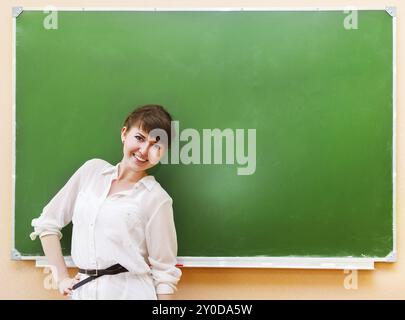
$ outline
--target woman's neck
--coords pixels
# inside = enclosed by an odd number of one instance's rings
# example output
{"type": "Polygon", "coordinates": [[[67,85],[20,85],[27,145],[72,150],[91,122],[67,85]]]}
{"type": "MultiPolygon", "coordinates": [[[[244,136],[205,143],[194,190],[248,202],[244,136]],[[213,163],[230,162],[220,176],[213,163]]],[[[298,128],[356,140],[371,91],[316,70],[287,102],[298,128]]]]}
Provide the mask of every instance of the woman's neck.
{"type": "Polygon", "coordinates": [[[118,172],[116,181],[117,180],[118,181],[130,183],[135,183],[140,180],[147,175],[146,171],[133,171],[123,164],[123,162],[119,162],[121,163],[118,166],[118,172]]]}

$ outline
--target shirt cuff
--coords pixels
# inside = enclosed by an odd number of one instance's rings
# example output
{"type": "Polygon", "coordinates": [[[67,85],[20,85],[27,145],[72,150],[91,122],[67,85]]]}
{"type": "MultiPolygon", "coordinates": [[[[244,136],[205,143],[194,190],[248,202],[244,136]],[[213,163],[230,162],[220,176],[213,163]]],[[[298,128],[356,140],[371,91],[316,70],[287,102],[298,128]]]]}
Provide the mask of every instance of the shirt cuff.
{"type": "Polygon", "coordinates": [[[31,240],[35,240],[39,235],[39,238],[42,238],[43,236],[50,235],[58,235],[59,237],[59,241],[62,237],[62,233],[59,231],[43,231],[41,232],[35,231],[30,234],[30,236],[31,240]]]}
{"type": "Polygon", "coordinates": [[[161,283],[157,285],[156,289],[156,293],[159,294],[172,294],[174,293],[174,289],[169,285],[165,283],[161,283]]]}

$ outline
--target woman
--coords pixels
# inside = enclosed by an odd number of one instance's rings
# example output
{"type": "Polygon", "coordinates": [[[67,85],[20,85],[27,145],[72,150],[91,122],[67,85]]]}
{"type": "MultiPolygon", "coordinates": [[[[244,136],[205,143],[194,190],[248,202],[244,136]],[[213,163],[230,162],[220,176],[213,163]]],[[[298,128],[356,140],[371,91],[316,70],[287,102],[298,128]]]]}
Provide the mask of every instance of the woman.
{"type": "Polygon", "coordinates": [[[176,266],[177,243],[171,198],[156,180],[145,172],[159,161],[170,144],[172,117],[161,105],[146,105],[135,110],[127,117],[121,130],[121,138],[123,145],[123,158],[115,167],[104,160],[93,159],[86,162],[76,171],[66,184],[46,206],[39,218],[33,219],[32,224],[35,230],[30,236],[33,240],[39,235],[46,257],[53,268],[60,292],[75,299],[168,299],[176,289],[176,285],[181,276],[181,271],[176,266]],[[72,243],[72,258],[80,272],[73,278],[69,277],[60,246],[61,229],[71,221],[73,222],[72,243]],[[165,133],[161,135],[151,134],[156,132],[165,133]]]}

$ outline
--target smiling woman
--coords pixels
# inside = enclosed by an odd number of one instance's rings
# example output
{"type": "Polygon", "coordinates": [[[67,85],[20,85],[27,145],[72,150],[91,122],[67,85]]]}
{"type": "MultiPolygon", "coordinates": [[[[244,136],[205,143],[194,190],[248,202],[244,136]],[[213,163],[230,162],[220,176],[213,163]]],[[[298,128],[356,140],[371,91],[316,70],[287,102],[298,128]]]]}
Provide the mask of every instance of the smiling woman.
{"type": "Polygon", "coordinates": [[[170,142],[171,122],[172,118],[161,106],[155,105],[147,105],[136,110],[128,116],[121,131],[121,138],[124,145],[124,160],[127,160],[129,165],[134,167],[134,169],[148,169],[157,163],[162,157],[170,142]],[[161,135],[156,135],[160,131],[164,133],[161,135]],[[154,133],[149,136],[150,132],[154,133]]]}
{"type": "Polygon", "coordinates": [[[31,221],[35,231],[30,235],[33,240],[39,235],[46,256],[51,265],[61,293],[76,299],[166,299],[176,290],[176,286],[181,276],[181,271],[176,267],[177,241],[173,215],[172,199],[153,176],[148,175],[147,170],[157,164],[170,144],[170,128],[172,119],[170,115],[161,105],[146,105],[135,110],[127,117],[121,130],[121,137],[123,145],[123,157],[120,163],[114,166],[104,160],[96,159],[89,160],[79,168],[66,184],[45,207],[40,217],[31,221]],[[79,268],[79,273],[73,278],[69,277],[60,247],[61,229],[73,221],[72,242],[72,259],[79,268]]]}

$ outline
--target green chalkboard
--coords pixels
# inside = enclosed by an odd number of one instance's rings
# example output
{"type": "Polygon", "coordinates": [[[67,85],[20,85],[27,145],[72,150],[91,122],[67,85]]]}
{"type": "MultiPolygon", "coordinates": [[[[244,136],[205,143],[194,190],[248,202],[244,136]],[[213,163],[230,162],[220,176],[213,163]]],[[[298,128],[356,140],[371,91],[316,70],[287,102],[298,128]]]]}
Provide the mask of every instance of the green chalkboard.
{"type": "MultiPolygon", "coordinates": [[[[204,129],[230,129],[231,134],[241,128],[246,142],[249,129],[256,129],[256,162],[254,174],[238,175],[238,168],[247,167],[240,162],[217,164],[159,164],[152,172],[174,200],[174,209],[180,257],[368,257],[385,259],[394,249],[393,126],[393,17],[384,10],[358,11],[358,29],[345,29],[344,24],[345,12],[339,11],[176,11],[58,11],[57,29],[46,29],[43,23],[48,14],[41,11],[23,11],[16,19],[15,209],[14,248],[23,258],[43,255],[39,241],[30,241],[31,222],[77,168],[91,158],[102,158],[115,165],[122,157],[120,130],[125,116],[136,106],[149,103],[163,104],[179,123],[179,129],[194,128],[202,138],[204,129]]],[[[62,231],[64,254],[70,255],[70,225],[62,231]]],[[[180,141],[180,150],[188,141],[180,141]]]]}

